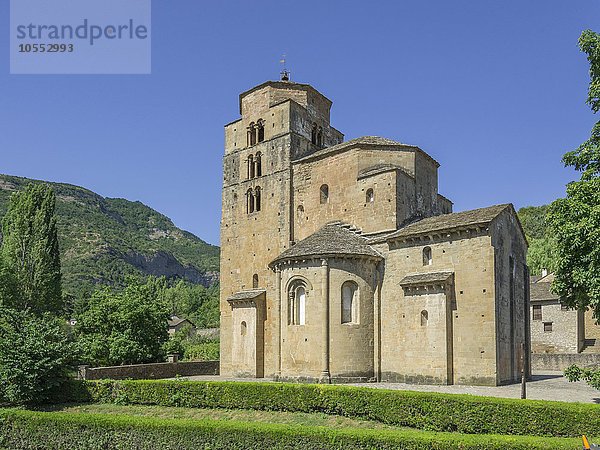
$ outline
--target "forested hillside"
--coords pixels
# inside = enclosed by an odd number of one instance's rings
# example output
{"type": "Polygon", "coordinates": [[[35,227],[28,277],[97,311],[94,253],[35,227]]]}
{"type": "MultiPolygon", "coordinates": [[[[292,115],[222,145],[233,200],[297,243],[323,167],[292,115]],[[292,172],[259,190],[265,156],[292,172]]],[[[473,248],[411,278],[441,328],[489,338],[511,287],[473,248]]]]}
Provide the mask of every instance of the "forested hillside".
{"type": "Polygon", "coordinates": [[[542,269],[547,269],[551,272],[555,269],[554,254],[554,250],[555,246],[552,233],[546,220],[546,216],[548,209],[548,204],[541,206],[533,206],[521,208],[517,213],[522,224],[529,243],[528,257],[527,257],[531,275],[540,275],[542,269]]]}
{"type": "MultiPolygon", "coordinates": [[[[191,283],[209,286],[218,283],[219,257],[219,247],[208,244],[192,234],[181,230],[174,225],[170,219],[142,203],[119,199],[106,198],[79,186],[57,183],[48,183],[55,191],[57,198],[58,227],[63,278],[63,289],[65,294],[77,297],[83,292],[90,291],[100,284],[123,286],[128,275],[138,277],[152,275],[185,280],[191,283]]],[[[38,183],[42,181],[4,175],[0,175],[0,217],[4,216],[11,193],[24,187],[29,183],[38,183]]]]}

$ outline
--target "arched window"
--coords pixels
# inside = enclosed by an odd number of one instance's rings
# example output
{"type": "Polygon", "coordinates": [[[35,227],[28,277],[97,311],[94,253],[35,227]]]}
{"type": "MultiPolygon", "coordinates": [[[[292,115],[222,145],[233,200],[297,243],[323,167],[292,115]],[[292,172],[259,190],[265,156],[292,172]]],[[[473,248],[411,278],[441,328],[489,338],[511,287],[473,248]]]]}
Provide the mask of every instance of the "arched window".
{"type": "Polygon", "coordinates": [[[318,132],[316,123],[315,125],[314,123],[311,132],[311,140],[312,144],[317,144],[317,134],[318,132]]]}
{"type": "Polygon", "coordinates": [[[255,125],[253,121],[249,126],[248,129],[248,146],[252,146],[256,144],[257,136],[257,130],[255,125]]]}
{"type": "Polygon", "coordinates": [[[257,152],[255,156],[254,161],[255,168],[254,173],[256,177],[260,177],[262,174],[262,166],[261,159],[262,157],[261,152],[257,152]]]}
{"type": "Polygon", "coordinates": [[[244,336],[247,334],[247,325],[245,321],[242,321],[240,327],[240,333],[243,337],[244,336]]]}
{"type": "Polygon", "coordinates": [[[422,310],[420,316],[421,326],[427,326],[428,322],[428,313],[426,310],[422,310]]]}
{"type": "Polygon", "coordinates": [[[259,286],[259,279],[258,274],[254,274],[253,276],[252,285],[253,289],[257,289],[259,286]]]}
{"type": "Polygon", "coordinates": [[[322,127],[319,127],[318,129],[316,143],[318,146],[322,146],[323,144],[323,132],[322,127]]]}
{"type": "Polygon", "coordinates": [[[257,129],[258,133],[258,143],[263,142],[264,140],[265,133],[264,130],[264,122],[262,119],[258,121],[257,129]]]}
{"type": "Polygon", "coordinates": [[[423,250],[423,264],[424,266],[431,265],[432,263],[432,251],[430,247],[425,247],[423,250]]]}
{"type": "Polygon", "coordinates": [[[320,187],[320,203],[323,204],[328,203],[329,197],[329,190],[328,185],[324,184],[320,187]]]}
{"type": "Polygon", "coordinates": [[[253,121],[252,123],[250,123],[247,129],[247,145],[250,146],[254,145],[256,142],[256,136],[255,125],[253,121]]]}
{"type": "Polygon", "coordinates": [[[358,323],[358,287],[356,283],[352,281],[347,281],[342,286],[342,294],[341,323],[358,323]]]}
{"type": "Polygon", "coordinates": [[[247,163],[248,166],[247,171],[248,175],[247,178],[250,179],[254,178],[255,174],[254,156],[252,154],[248,156],[247,163]]]}
{"type": "Polygon", "coordinates": [[[246,194],[247,200],[247,213],[253,213],[255,209],[254,195],[252,189],[249,189],[246,194]]]}
{"type": "Polygon", "coordinates": [[[304,283],[296,283],[290,288],[289,295],[288,309],[289,315],[289,325],[305,325],[306,319],[306,289],[304,283]]]}
{"type": "Polygon", "coordinates": [[[261,189],[260,187],[256,187],[254,195],[254,206],[255,211],[260,211],[261,209],[261,189]]]}
{"type": "Polygon", "coordinates": [[[302,221],[304,218],[304,209],[303,205],[299,205],[297,208],[297,219],[298,221],[302,221]]]}
{"type": "Polygon", "coordinates": [[[373,203],[374,201],[374,192],[371,188],[366,191],[366,203],[373,203]]]}

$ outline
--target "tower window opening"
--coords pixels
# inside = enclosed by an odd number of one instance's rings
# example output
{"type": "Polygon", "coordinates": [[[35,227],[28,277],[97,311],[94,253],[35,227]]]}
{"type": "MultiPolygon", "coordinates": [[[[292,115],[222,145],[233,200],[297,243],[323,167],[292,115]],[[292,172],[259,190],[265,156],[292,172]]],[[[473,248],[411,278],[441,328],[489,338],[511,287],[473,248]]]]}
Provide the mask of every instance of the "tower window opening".
{"type": "Polygon", "coordinates": [[[258,177],[262,176],[262,164],[261,160],[263,155],[259,152],[257,152],[254,159],[254,166],[255,164],[254,174],[257,178],[258,177]]]}
{"type": "Polygon", "coordinates": [[[432,265],[432,251],[430,247],[425,247],[423,250],[423,265],[425,266],[432,265]]]}
{"type": "Polygon", "coordinates": [[[256,144],[257,142],[257,127],[256,127],[254,122],[251,122],[248,128],[248,146],[252,146],[256,144]]]}
{"type": "Polygon", "coordinates": [[[257,128],[257,139],[258,143],[264,142],[265,137],[264,122],[262,119],[258,121],[257,128]]]}
{"type": "Polygon", "coordinates": [[[427,326],[428,322],[428,311],[424,310],[422,310],[420,316],[421,327],[422,326],[427,326]]]}
{"type": "Polygon", "coordinates": [[[328,203],[329,199],[329,190],[328,185],[324,184],[320,187],[320,203],[323,204],[324,204],[328,203]]]}
{"type": "Polygon", "coordinates": [[[245,336],[247,333],[247,325],[245,321],[242,321],[240,325],[240,332],[241,336],[245,336]]]}
{"type": "Polygon", "coordinates": [[[253,276],[252,283],[253,289],[257,289],[259,286],[259,279],[258,274],[254,274],[253,276]]]}
{"type": "Polygon", "coordinates": [[[247,213],[253,213],[255,209],[255,202],[254,195],[252,189],[249,189],[246,194],[247,204],[247,213]]]}
{"type": "Polygon", "coordinates": [[[317,134],[318,132],[316,123],[315,125],[314,123],[312,128],[311,135],[311,143],[315,145],[317,144],[317,134]]]}
{"type": "Polygon", "coordinates": [[[374,201],[374,192],[371,188],[366,191],[366,203],[373,203],[374,201]]]}
{"type": "Polygon", "coordinates": [[[318,129],[316,141],[316,145],[321,146],[323,146],[323,132],[322,127],[319,127],[318,129]]]}
{"type": "Polygon", "coordinates": [[[255,174],[255,166],[254,157],[252,154],[248,156],[247,163],[247,179],[251,179],[254,178],[255,174]]]}
{"type": "Polygon", "coordinates": [[[255,211],[260,211],[261,209],[261,189],[262,188],[258,187],[255,189],[254,198],[254,203],[255,211]]]}

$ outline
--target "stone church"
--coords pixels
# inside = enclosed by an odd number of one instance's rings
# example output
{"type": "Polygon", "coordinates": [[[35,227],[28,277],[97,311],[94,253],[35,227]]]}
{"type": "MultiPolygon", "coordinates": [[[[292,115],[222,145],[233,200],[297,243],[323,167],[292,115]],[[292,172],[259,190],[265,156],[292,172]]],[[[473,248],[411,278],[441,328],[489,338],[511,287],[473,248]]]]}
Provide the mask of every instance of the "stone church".
{"type": "Polygon", "coordinates": [[[226,125],[221,233],[221,375],[321,382],[378,381],[421,383],[500,385],[520,380],[522,367],[529,374],[529,278],[526,263],[527,242],[511,203],[453,214],[451,201],[438,193],[438,162],[418,147],[371,135],[344,142],[344,135],[330,124],[331,101],[311,86],[286,80],[265,82],[239,95],[240,118],[226,125]]]}

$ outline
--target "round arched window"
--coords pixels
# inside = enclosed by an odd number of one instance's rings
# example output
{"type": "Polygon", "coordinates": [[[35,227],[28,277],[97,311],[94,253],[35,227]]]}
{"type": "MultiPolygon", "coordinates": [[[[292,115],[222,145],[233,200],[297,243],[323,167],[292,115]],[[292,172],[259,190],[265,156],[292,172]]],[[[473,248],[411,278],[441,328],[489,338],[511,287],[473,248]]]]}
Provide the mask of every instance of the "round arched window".
{"type": "Polygon", "coordinates": [[[374,192],[371,188],[366,191],[366,203],[373,203],[374,201],[374,192]]]}

